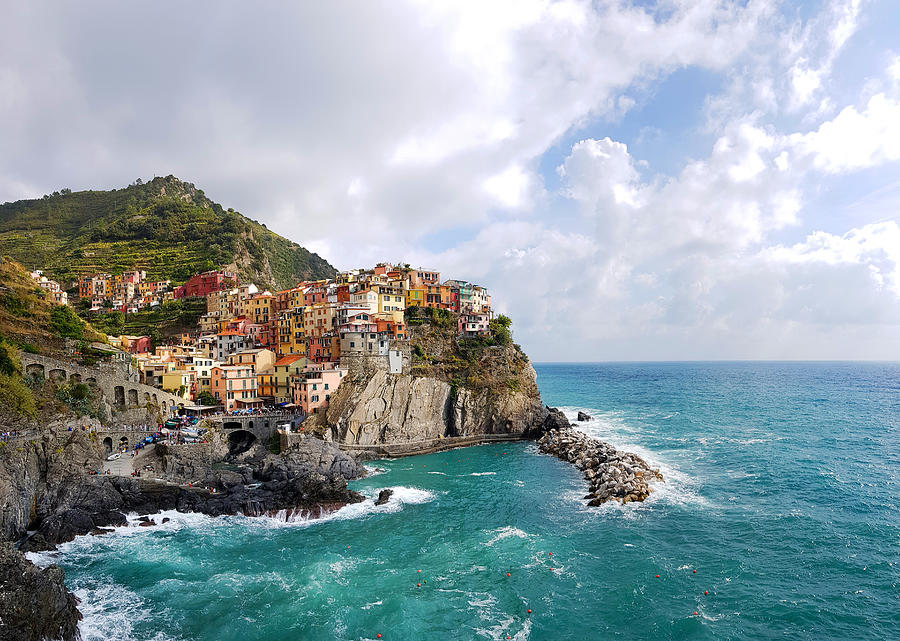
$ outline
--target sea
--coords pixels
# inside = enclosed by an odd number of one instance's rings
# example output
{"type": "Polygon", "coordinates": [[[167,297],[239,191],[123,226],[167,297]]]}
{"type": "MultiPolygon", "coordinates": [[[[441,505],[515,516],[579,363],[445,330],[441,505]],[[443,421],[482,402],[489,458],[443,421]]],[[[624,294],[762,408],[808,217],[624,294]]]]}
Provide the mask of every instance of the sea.
{"type": "Polygon", "coordinates": [[[593,417],[578,428],[621,449],[637,453],[662,471],[664,478],[645,503],[588,508],[585,503],[586,483],[576,468],[541,452],[530,442],[484,445],[423,456],[369,462],[370,476],[351,485],[369,498],[320,520],[230,517],[167,513],[170,522],[154,528],[122,527],[110,535],[81,537],[33,560],[61,565],[84,613],[81,629],[84,641],[476,640],[727,639],[853,640],[900,639],[900,365],[893,363],[710,362],[687,363],[536,364],[543,401],[563,409],[572,420],[580,409],[593,417]],[[375,507],[373,499],[383,487],[395,490],[387,504],[375,507]]]}

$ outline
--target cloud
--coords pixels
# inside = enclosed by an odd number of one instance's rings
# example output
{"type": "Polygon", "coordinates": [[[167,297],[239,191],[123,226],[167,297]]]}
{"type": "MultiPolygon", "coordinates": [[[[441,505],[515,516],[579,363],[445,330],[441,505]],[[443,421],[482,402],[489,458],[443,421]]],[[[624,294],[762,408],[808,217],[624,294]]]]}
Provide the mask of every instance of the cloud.
{"type": "Polygon", "coordinates": [[[0,28],[0,191],[5,201],[62,188],[114,187],[157,174],[173,173],[196,183],[212,196],[348,268],[398,258],[488,285],[499,308],[514,317],[517,338],[538,359],[866,356],[898,338],[896,222],[822,221],[810,197],[838,176],[877,168],[900,158],[897,60],[893,57],[882,77],[858,79],[867,87],[836,87],[841,59],[866,24],[860,0],[825,0],[820,9],[802,13],[768,0],[675,0],[657,3],[521,0],[490,2],[309,3],[253,6],[235,2],[127,4],[95,0],[70,6],[21,3],[9,7],[0,28]],[[636,97],[687,67],[703,69],[723,82],[723,90],[706,96],[703,114],[685,114],[679,92],[663,106],[636,97]],[[677,170],[654,175],[657,156],[674,156],[677,170]],[[631,149],[647,149],[649,140],[658,141],[646,157],[635,158],[631,149]],[[848,92],[865,98],[838,111],[848,92]],[[677,138],[691,148],[662,148],[677,138]]]}

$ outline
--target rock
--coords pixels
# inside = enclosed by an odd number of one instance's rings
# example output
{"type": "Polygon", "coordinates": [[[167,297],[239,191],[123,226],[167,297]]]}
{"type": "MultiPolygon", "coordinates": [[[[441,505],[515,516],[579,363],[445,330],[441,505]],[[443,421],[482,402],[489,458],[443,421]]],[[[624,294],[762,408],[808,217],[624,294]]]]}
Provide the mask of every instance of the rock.
{"type": "Polygon", "coordinates": [[[579,422],[583,422],[590,421],[592,417],[588,414],[582,411],[578,411],[577,415],[577,419],[579,422]]]}
{"type": "Polygon", "coordinates": [[[382,489],[379,493],[375,503],[376,506],[386,504],[393,493],[393,490],[389,489],[382,489]]]}
{"type": "Polygon", "coordinates": [[[141,520],[138,525],[141,527],[152,527],[156,525],[155,521],[149,520],[141,520]]]}
{"type": "Polygon", "coordinates": [[[77,608],[78,599],[65,589],[63,569],[53,565],[42,570],[26,559],[23,554],[7,543],[0,543],[0,639],[22,641],[41,641],[45,639],[61,639],[65,641],[73,641],[78,638],[78,622],[83,618],[77,608]]]}
{"type": "Polygon", "coordinates": [[[164,524],[169,522],[171,518],[165,517],[162,519],[162,523],[164,524]]]}
{"type": "MultiPolygon", "coordinates": [[[[650,479],[663,480],[659,471],[653,469],[641,458],[632,454],[618,452],[611,446],[572,429],[566,420],[565,427],[549,429],[537,442],[539,449],[543,452],[552,454],[563,460],[571,463],[583,472],[591,491],[585,498],[590,506],[596,506],[610,500],[620,500],[625,504],[636,501],[644,501],[652,490],[645,480],[650,479]]],[[[547,407],[548,416],[557,411],[547,407]]]]}

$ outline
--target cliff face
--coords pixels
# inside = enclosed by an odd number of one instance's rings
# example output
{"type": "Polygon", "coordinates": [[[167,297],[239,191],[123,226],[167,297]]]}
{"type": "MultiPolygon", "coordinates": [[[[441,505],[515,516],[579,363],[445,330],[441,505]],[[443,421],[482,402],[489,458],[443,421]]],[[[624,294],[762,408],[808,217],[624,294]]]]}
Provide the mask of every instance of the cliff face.
{"type": "Polygon", "coordinates": [[[383,371],[351,371],[331,398],[326,414],[311,418],[311,425],[323,431],[326,437],[343,444],[370,445],[409,443],[445,437],[465,437],[501,434],[530,435],[539,429],[546,415],[537,387],[535,371],[523,354],[514,346],[494,346],[479,350],[477,357],[464,359],[454,354],[455,340],[432,336],[430,340],[414,339],[413,344],[426,358],[415,359],[410,374],[390,374],[383,371]]]}

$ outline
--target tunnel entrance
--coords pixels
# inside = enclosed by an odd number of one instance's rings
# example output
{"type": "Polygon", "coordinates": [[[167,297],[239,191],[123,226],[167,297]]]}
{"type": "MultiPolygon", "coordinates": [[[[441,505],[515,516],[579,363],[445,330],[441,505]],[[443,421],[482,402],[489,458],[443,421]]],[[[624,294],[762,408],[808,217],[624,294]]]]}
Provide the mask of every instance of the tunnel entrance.
{"type": "Polygon", "coordinates": [[[103,444],[104,450],[107,456],[112,453],[113,447],[113,443],[111,437],[107,437],[103,439],[103,444]]]}
{"type": "Polygon", "coordinates": [[[236,455],[241,454],[249,450],[258,438],[251,432],[244,430],[236,430],[228,434],[229,452],[230,455],[236,455]]]}

